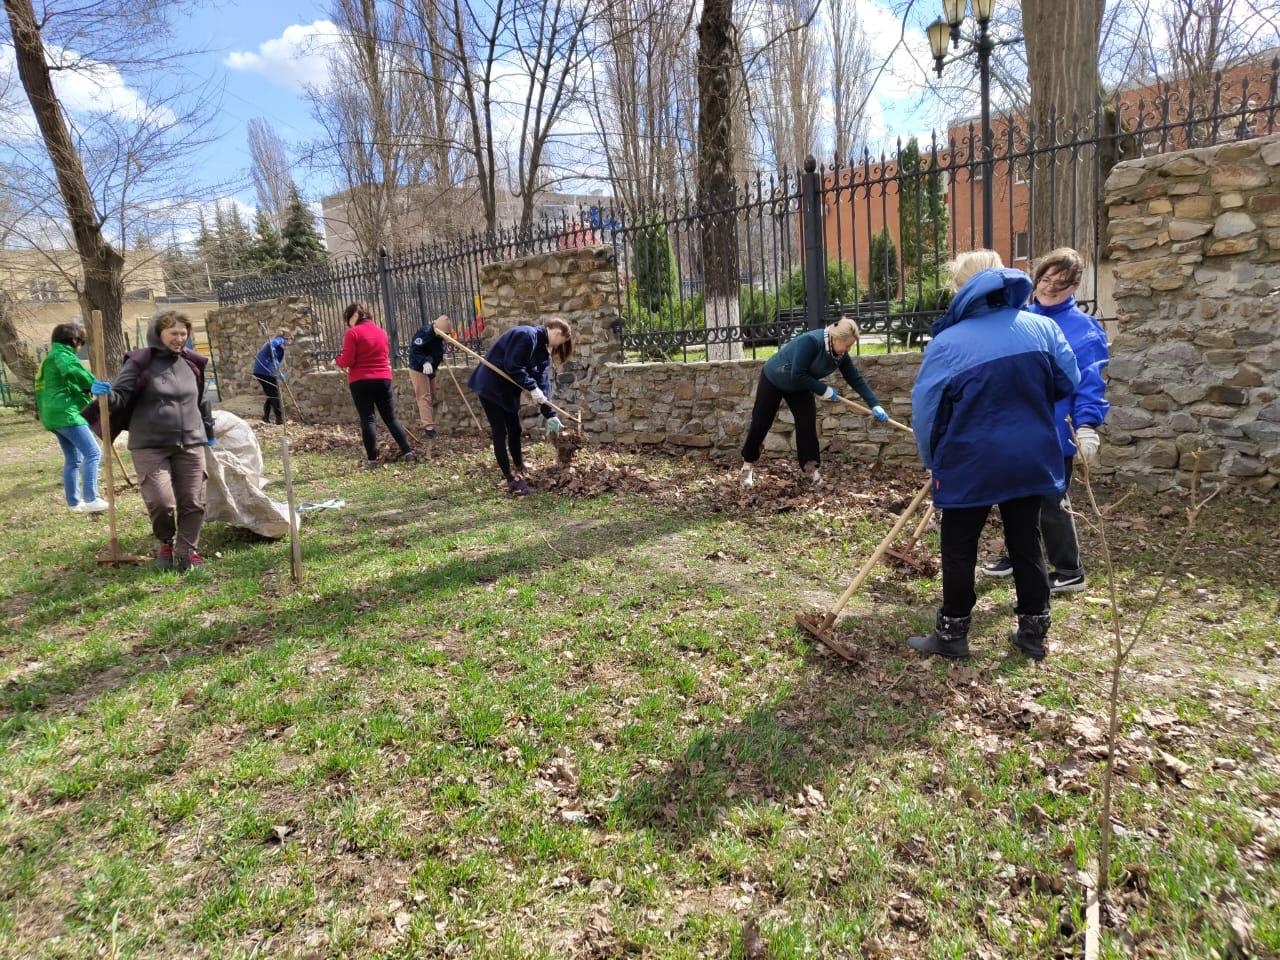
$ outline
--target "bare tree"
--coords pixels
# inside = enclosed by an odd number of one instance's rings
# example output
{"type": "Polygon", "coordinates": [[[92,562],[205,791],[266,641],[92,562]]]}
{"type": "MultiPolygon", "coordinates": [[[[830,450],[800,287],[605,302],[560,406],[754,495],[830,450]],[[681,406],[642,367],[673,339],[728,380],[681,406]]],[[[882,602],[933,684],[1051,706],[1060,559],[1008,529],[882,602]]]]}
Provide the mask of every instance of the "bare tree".
{"type": "Polygon", "coordinates": [[[738,278],[738,257],[735,216],[732,209],[735,196],[735,107],[742,68],[732,0],[704,0],[698,30],[699,45],[697,74],[699,93],[698,137],[698,200],[704,214],[701,225],[706,317],[709,337],[708,360],[736,359],[742,356],[741,342],[733,341],[718,342],[715,332],[739,325],[738,278]]]}
{"type": "MultiPolygon", "coordinates": [[[[154,227],[179,211],[193,191],[181,159],[203,143],[204,124],[215,105],[204,90],[187,97],[165,81],[170,68],[180,67],[184,52],[168,49],[169,21],[181,4],[175,0],[89,0],[79,3],[44,2],[38,15],[32,0],[4,0],[19,77],[38,127],[38,146],[5,144],[5,162],[19,173],[9,181],[27,210],[39,212],[11,229],[15,237],[32,241],[23,224],[56,225],[78,253],[80,272],[67,278],[75,290],[85,317],[93,309],[102,310],[108,362],[114,366],[125,350],[121,321],[125,256],[131,237],[153,233],[154,227]],[[76,74],[101,88],[135,79],[142,85],[79,115],[70,113],[59,99],[53,83],[54,74],[76,74]]],[[[50,257],[51,266],[65,270],[55,257],[50,257]]]]}
{"type": "Polygon", "coordinates": [[[283,227],[290,190],[293,184],[293,175],[284,142],[266,119],[254,117],[249,120],[247,136],[251,159],[251,177],[256,191],[258,206],[273,228],[278,231],[283,227]]]}
{"type": "Polygon", "coordinates": [[[675,196],[692,161],[689,138],[682,136],[682,121],[696,114],[696,100],[686,81],[694,49],[689,35],[693,20],[693,5],[673,5],[665,0],[617,0],[604,6],[597,26],[599,55],[592,72],[590,106],[615,197],[630,210],[651,208],[660,198],[675,196]]]}
{"type": "Polygon", "coordinates": [[[766,0],[759,12],[763,26],[768,32],[763,46],[753,61],[764,74],[763,95],[756,100],[763,136],[772,166],[778,171],[798,167],[809,153],[818,153],[817,140],[821,79],[827,72],[824,47],[819,42],[813,25],[817,9],[815,0],[766,0]]]}
{"type": "Polygon", "coordinates": [[[869,91],[867,81],[871,65],[871,53],[855,0],[828,0],[827,24],[830,41],[830,84],[832,104],[833,156],[840,162],[846,161],[865,140],[866,126],[865,105],[869,91]]]}
{"type": "MultiPolygon", "coordinates": [[[[1072,133],[1072,126],[1090,116],[1097,103],[1101,87],[1098,57],[1105,0],[1081,0],[1065,5],[1055,0],[1022,0],[1022,15],[1030,92],[1029,117],[1042,140],[1072,133]]],[[[1043,169],[1038,168],[1032,186],[1034,234],[1031,249],[1047,250],[1071,237],[1079,250],[1094,250],[1097,192],[1095,165],[1085,147],[1080,154],[1064,149],[1045,156],[1043,169]]]]}
{"type": "Polygon", "coordinates": [[[313,114],[325,133],[311,149],[313,165],[329,170],[343,187],[342,207],[357,248],[367,257],[382,247],[393,249],[408,243],[413,234],[404,217],[411,198],[410,189],[420,182],[425,159],[417,141],[423,92],[403,53],[411,44],[405,8],[386,4],[381,10],[375,0],[334,0],[329,14],[341,33],[330,50],[328,84],[308,91],[313,114]]]}

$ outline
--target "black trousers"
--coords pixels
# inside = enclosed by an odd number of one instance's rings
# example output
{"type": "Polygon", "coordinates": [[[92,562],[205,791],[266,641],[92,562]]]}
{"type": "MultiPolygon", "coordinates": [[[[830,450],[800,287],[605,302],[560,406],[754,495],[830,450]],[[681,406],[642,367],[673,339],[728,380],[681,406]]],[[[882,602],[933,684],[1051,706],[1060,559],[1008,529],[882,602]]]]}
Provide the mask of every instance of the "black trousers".
{"type": "Polygon", "coordinates": [[[509,411],[491,401],[481,398],[481,404],[489,423],[494,452],[498,464],[504,476],[508,479],[512,478],[512,464],[517,472],[523,472],[525,468],[522,452],[521,440],[522,429],[518,411],[509,411]]]}
{"type": "Polygon", "coordinates": [[[395,413],[391,388],[392,380],[357,380],[348,385],[360,420],[361,435],[367,458],[372,461],[378,459],[375,413],[381,417],[402,453],[409,453],[412,448],[405,432],[395,413]]]}
{"type": "Polygon", "coordinates": [[[809,463],[819,464],[820,460],[816,424],[816,404],[814,395],[811,391],[782,392],[768,380],[767,376],[762,372],[758,381],[749,429],[742,450],[743,461],[753,464],[759,459],[763,442],[775,420],[781,403],[785,400],[794,417],[798,461],[803,466],[809,463]]]}
{"type": "Polygon", "coordinates": [[[264,377],[255,375],[265,395],[263,414],[263,422],[270,422],[272,413],[274,411],[277,423],[283,423],[283,414],[278,380],[274,377],[264,377]]]}
{"type": "MultiPolygon", "coordinates": [[[[1025,615],[1042,614],[1049,610],[1049,583],[1040,541],[1039,523],[1042,497],[1032,496],[1004,501],[997,505],[1004,525],[1006,548],[1012,565],[1017,598],[1016,613],[1025,615]]],[[[951,617],[968,617],[976,601],[974,582],[979,539],[990,510],[989,506],[967,508],[949,508],[942,510],[941,533],[941,551],[943,586],[942,614],[951,617]]]]}
{"type": "Polygon", "coordinates": [[[1069,499],[1069,488],[1073,470],[1074,458],[1065,458],[1064,463],[1067,490],[1060,496],[1045,497],[1041,499],[1040,524],[1046,552],[1050,566],[1060,574],[1069,575],[1083,574],[1078,539],[1069,499]]]}

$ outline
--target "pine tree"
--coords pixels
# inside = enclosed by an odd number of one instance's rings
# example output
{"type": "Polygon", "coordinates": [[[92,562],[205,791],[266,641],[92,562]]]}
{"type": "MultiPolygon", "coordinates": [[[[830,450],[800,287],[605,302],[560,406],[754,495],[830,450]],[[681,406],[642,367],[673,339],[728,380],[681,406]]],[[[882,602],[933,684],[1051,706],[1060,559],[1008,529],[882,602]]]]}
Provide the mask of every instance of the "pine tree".
{"type": "Polygon", "coordinates": [[[321,237],[315,226],[313,214],[303,202],[295,185],[291,185],[284,226],[282,231],[283,247],[282,253],[285,264],[292,270],[323,262],[328,258],[321,237]]]}
{"type": "Polygon", "coordinates": [[[281,237],[262,208],[258,208],[255,218],[254,238],[250,250],[250,268],[262,275],[277,273],[285,268],[281,237]]]}
{"type": "Polygon", "coordinates": [[[663,306],[679,299],[677,284],[678,278],[673,249],[666,227],[659,221],[655,219],[641,224],[635,235],[632,269],[639,301],[650,311],[660,310],[663,306]]]}
{"type": "Polygon", "coordinates": [[[926,169],[916,138],[912,137],[899,154],[898,161],[900,179],[899,218],[902,264],[908,276],[932,276],[938,273],[946,250],[949,218],[941,171],[926,169]]]}
{"type": "Polygon", "coordinates": [[[240,212],[239,206],[232,200],[226,220],[225,248],[227,260],[227,272],[230,279],[238,278],[255,269],[252,259],[253,236],[240,212]]]}
{"type": "Polygon", "coordinates": [[[870,248],[870,261],[869,294],[873,301],[887,301],[896,297],[898,289],[898,270],[897,253],[893,237],[887,227],[872,236],[870,248]]]}

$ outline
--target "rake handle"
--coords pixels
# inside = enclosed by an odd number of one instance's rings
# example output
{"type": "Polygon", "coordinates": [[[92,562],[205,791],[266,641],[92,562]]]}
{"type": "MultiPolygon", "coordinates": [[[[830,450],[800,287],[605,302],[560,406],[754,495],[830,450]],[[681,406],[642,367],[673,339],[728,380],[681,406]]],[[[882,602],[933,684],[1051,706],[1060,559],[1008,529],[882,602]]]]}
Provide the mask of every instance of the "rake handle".
{"type": "Polygon", "coordinates": [[[919,508],[925,497],[929,493],[932,483],[931,475],[926,480],[911,502],[898,518],[891,529],[862,567],[824,619],[827,624],[833,623],[835,618],[849,601],[865,580],[911,517],[919,508]]]}
{"type": "MultiPolygon", "coordinates": [[[[873,412],[868,407],[842,396],[835,398],[862,414],[874,416],[873,412]]],[[[911,427],[898,421],[890,418],[886,422],[900,430],[915,435],[911,427]]]]}
{"type": "MultiPolygon", "coordinates": [[[[525,388],[504,371],[475,351],[466,346],[447,334],[437,331],[438,335],[447,342],[475,358],[482,364],[514,385],[523,392],[528,392],[525,388]]],[[[574,416],[548,399],[545,404],[569,420],[573,420],[581,424],[580,416],[574,416]]]]}
{"type": "MultiPolygon", "coordinates": [[[[109,542],[112,563],[119,563],[122,557],[118,541],[116,515],[112,453],[114,449],[110,427],[110,417],[109,396],[103,395],[98,397],[101,434],[104,455],[102,461],[105,478],[105,489],[108,506],[109,542]]],[[[102,311],[95,309],[90,311],[91,357],[95,376],[103,380],[108,379],[107,372],[102,311]]]]}

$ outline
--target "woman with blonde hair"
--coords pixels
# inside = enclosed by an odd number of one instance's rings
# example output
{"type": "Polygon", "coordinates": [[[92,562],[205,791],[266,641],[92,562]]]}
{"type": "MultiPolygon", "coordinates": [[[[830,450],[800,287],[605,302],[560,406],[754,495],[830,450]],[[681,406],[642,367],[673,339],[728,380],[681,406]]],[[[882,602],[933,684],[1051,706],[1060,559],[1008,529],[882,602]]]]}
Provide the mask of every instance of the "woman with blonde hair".
{"type": "Polygon", "coordinates": [[[997,253],[982,249],[958,256],[951,269],[956,294],[946,312],[935,322],[912,393],[912,425],[922,461],[932,472],[933,503],[941,512],[942,603],[931,634],[909,637],[908,646],[921,653],[960,659],[969,657],[970,614],[976,602],[974,582],[979,537],[992,505],[1000,509],[1017,596],[1017,629],[1009,638],[1019,651],[1037,661],[1045,657],[1044,639],[1050,624],[1048,579],[1040,543],[1039,517],[1042,497],[1062,493],[1065,485],[1054,415],[1055,401],[1071,394],[1080,378],[1075,357],[1057,324],[1022,309],[1031,291],[1031,279],[1022,271],[1003,268],[997,253]]]}
{"type": "Polygon", "coordinates": [[[820,457],[816,423],[816,397],[835,402],[840,396],[836,388],[821,383],[824,378],[837,371],[871,409],[876,421],[887,421],[888,415],[852,360],[850,351],[859,338],[859,329],[852,319],[843,318],[825,328],[806,332],[792,339],[766,361],[758,381],[749,429],[742,450],[741,484],[751,486],[754,482],[754,465],[759,459],[763,443],[775,419],[781,403],[786,401],[795,421],[797,453],[802,472],[814,482],[820,482],[820,457]]]}

